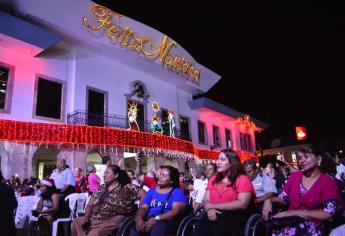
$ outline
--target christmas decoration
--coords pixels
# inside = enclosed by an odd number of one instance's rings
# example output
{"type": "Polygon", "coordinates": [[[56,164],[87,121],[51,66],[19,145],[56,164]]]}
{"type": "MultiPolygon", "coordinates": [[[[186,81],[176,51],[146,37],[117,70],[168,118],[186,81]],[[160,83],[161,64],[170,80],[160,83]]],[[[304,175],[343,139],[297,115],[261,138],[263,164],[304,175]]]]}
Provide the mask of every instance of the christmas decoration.
{"type": "Polygon", "coordinates": [[[158,110],[159,112],[160,107],[158,103],[159,102],[154,102],[153,101],[152,106],[154,113],[153,117],[151,119],[151,131],[154,133],[158,133],[163,134],[163,130],[159,117],[157,115],[158,110]]]}
{"type": "MultiPolygon", "coordinates": [[[[28,143],[33,151],[34,147],[47,147],[51,144],[66,149],[71,149],[85,152],[96,149],[100,149],[104,154],[111,151],[117,154],[119,150],[125,151],[125,149],[129,150],[129,148],[139,149],[149,156],[167,156],[172,158],[181,159],[188,161],[196,157],[203,160],[217,160],[219,152],[212,150],[205,150],[199,149],[191,142],[163,135],[122,129],[100,127],[80,125],[64,124],[42,123],[7,120],[0,120],[0,140],[12,142],[15,144],[20,143],[28,143]]],[[[243,151],[237,151],[242,161],[249,159],[257,159],[252,153],[243,151]]]]}
{"type": "Polygon", "coordinates": [[[172,109],[168,109],[168,113],[169,129],[169,133],[171,137],[175,137],[175,130],[176,126],[175,121],[174,114],[172,109]]]}
{"type": "Polygon", "coordinates": [[[129,108],[128,115],[129,129],[132,130],[140,131],[137,121],[136,122],[138,107],[137,109],[137,104],[133,102],[134,103],[128,102],[129,108]]]}
{"type": "Polygon", "coordinates": [[[256,127],[255,123],[251,120],[249,115],[245,115],[242,117],[237,118],[237,122],[246,127],[250,128],[254,128],[256,127]]]}
{"type": "Polygon", "coordinates": [[[155,114],[152,118],[151,123],[151,127],[152,133],[158,133],[163,134],[163,129],[161,125],[160,120],[155,114]]]}

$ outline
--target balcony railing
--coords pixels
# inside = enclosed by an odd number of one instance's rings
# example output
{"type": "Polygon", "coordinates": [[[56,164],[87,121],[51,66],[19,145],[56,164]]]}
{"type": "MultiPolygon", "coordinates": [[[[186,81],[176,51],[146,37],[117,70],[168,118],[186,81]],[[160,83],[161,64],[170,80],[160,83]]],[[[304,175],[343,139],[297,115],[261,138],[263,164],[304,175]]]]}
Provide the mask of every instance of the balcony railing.
{"type": "MultiPolygon", "coordinates": [[[[79,110],[75,110],[77,111],[72,112],[67,115],[67,124],[74,124],[94,126],[103,127],[113,128],[128,129],[129,127],[128,118],[125,116],[120,116],[112,114],[92,114],[85,111],[79,110]]],[[[140,130],[144,132],[151,132],[150,122],[146,121],[142,121],[138,120],[137,122],[140,130]]],[[[190,135],[187,133],[183,133],[182,134],[180,130],[176,130],[176,137],[187,141],[191,141],[190,135]]]]}

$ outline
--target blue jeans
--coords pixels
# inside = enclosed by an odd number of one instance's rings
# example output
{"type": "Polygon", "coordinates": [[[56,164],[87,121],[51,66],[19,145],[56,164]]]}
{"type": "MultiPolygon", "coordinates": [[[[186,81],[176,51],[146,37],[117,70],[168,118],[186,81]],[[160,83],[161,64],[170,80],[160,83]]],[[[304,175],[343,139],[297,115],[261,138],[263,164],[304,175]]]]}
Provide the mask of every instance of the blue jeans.
{"type": "Polygon", "coordinates": [[[162,221],[164,220],[157,222],[153,227],[149,233],[143,232],[138,232],[135,227],[135,225],[131,230],[131,231],[130,235],[133,236],[148,236],[146,235],[155,236],[161,236],[166,234],[167,233],[175,233],[177,229],[177,223],[174,221],[162,221]]]}

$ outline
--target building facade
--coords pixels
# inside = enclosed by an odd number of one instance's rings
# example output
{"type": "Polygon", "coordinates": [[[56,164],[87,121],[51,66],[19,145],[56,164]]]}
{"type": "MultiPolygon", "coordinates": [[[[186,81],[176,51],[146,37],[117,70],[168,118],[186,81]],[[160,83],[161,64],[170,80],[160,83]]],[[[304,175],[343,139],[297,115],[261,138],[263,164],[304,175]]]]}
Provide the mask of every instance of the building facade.
{"type": "Polygon", "coordinates": [[[249,155],[255,153],[255,143],[254,132],[265,128],[266,124],[251,118],[242,113],[205,98],[192,99],[194,94],[208,91],[221,77],[196,61],[191,55],[172,39],[152,28],[134,20],[111,11],[88,0],[78,0],[72,1],[36,0],[29,3],[24,0],[6,1],[0,7],[0,84],[0,140],[1,170],[6,178],[16,174],[23,178],[32,176],[45,177],[54,166],[57,157],[65,158],[71,168],[81,167],[83,170],[88,163],[100,164],[100,156],[108,155],[123,167],[134,168],[133,153],[144,151],[146,155],[143,161],[144,170],[154,169],[163,163],[175,165],[183,172],[186,168],[186,162],[193,166],[209,156],[207,150],[218,150],[229,147],[249,155]],[[108,142],[98,137],[96,132],[119,132],[126,142],[121,143],[120,137],[108,142]],[[164,142],[173,142],[177,139],[175,147],[167,144],[154,144],[147,146],[147,139],[159,139],[158,135],[174,136],[164,142]],[[146,135],[127,131],[133,128],[129,120],[132,107],[135,106],[135,119],[137,128],[146,135]],[[152,117],[158,117],[162,130],[162,134],[152,134],[152,117]],[[173,135],[169,116],[172,110],[175,126],[173,135]],[[72,134],[66,135],[71,126],[76,131],[72,134]],[[203,149],[206,156],[200,157],[203,149]],[[182,144],[189,147],[181,149],[182,144]]]}

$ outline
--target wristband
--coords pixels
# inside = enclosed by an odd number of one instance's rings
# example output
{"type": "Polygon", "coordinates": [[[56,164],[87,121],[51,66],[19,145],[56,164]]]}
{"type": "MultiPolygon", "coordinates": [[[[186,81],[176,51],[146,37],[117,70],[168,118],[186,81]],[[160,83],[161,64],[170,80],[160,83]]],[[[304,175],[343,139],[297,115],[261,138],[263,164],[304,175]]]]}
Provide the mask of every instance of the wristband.
{"type": "Polygon", "coordinates": [[[310,219],[309,218],[309,216],[306,209],[304,211],[303,218],[306,220],[310,219]]]}

